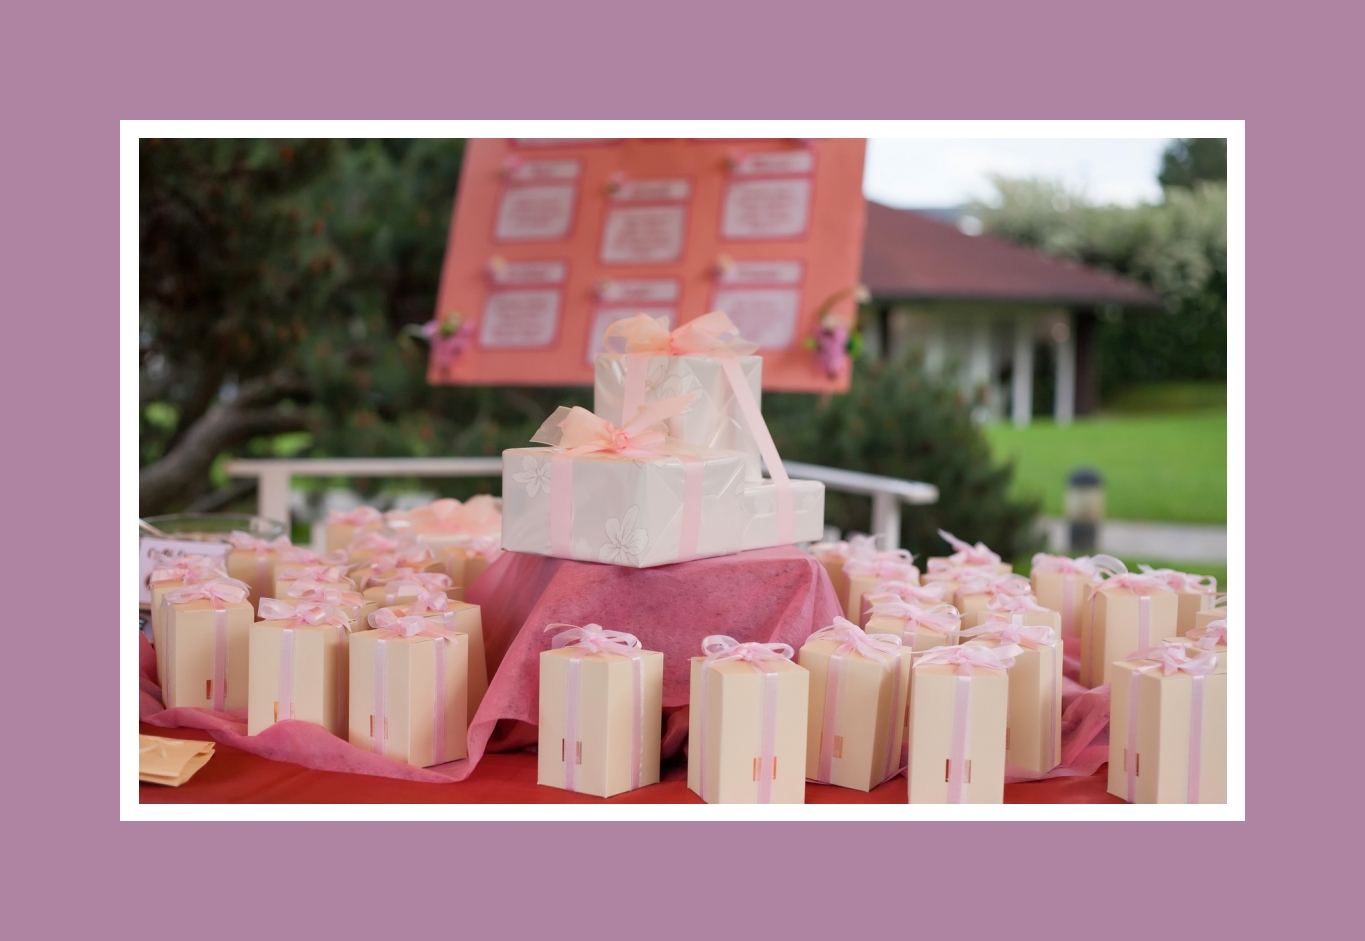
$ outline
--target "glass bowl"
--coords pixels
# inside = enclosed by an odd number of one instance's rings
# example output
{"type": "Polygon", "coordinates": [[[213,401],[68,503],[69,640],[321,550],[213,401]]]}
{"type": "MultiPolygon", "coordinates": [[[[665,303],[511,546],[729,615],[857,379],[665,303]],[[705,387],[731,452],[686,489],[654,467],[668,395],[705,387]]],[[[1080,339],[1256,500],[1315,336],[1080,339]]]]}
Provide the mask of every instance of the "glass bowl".
{"type": "MultiPolygon", "coordinates": [[[[226,543],[231,532],[242,531],[262,539],[271,540],[287,533],[285,524],[264,517],[246,514],[218,513],[181,513],[148,517],[143,520],[155,527],[168,537],[194,541],[226,543]]],[[[140,536],[152,536],[145,530],[139,529],[140,536]]]]}

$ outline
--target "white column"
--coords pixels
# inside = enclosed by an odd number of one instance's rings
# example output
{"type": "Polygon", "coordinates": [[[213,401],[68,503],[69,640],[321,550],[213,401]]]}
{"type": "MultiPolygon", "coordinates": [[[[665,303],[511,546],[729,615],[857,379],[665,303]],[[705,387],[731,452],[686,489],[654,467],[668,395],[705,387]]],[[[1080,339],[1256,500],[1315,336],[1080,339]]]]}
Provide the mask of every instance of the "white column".
{"type": "Polygon", "coordinates": [[[1076,362],[1076,347],[1070,311],[1054,325],[1052,332],[1054,341],[1056,365],[1054,419],[1058,425],[1069,425],[1074,417],[1076,362]]]}
{"type": "Polygon", "coordinates": [[[291,518],[289,503],[291,474],[287,467],[270,467],[259,472],[258,483],[258,515],[284,523],[288,535],[291,518]]]}
{"type": "Polygon", "coordinates": [[[926,372],[931,375],[938,375],[942,372],[946,358],[946,342],[944,334],[944,325],[940,314],[930,313],[925,338],[925,354],[924,363],[926,372]]]}
{"type": "Polygon", "coordinates": [[[873,494],[872,503],[872,533],[885,537],[885,549],[889,550],[899,548],[900,532],[900,515],[901,511],[899,498],[893,494],[882,492],[873,494]]]}
{"type": "Polygon", "coordinates": [[[1024,427],[1030,424],[1032,411],[1033,357],[1034,322],[1032,317],[1024,314],[1016,318],[1012,370],[1012,419],[1015,426],[1024,427]]]}
{"type": "Polygon", "coordinates": [[[990,332],[991,324],[988,318],[983,317],[973,322],[968,359],[968,380],[973,392],[985,385],[989,385],[991,378],[991,355],[990,332]]]}

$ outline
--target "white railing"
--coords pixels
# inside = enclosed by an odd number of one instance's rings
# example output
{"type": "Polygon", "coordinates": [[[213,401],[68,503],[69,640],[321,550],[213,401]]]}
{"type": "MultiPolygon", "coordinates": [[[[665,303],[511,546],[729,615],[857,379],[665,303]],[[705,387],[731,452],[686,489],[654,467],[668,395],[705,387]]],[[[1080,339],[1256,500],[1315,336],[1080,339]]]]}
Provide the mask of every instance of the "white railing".
{"type": "MultiPolygon", "coordinates": [[[[380,458],[246,459],[230,461],[225,468],[229,477],[254,477],[258,479],[258,512],[261,516],[288,523],[292,477],[499,477],[502,472],[502,459],[498,457],[457,457],[453,458],[380,458]]],[[[821,481],[829,490],[869,496],[872,500],[872,532],[885,536],[886,547],[899,547],[901,504],[923,505],[937,502],[939,494],[935,485],[795,462],[784,462],[788,473],[794,478],[821,481]]]]}

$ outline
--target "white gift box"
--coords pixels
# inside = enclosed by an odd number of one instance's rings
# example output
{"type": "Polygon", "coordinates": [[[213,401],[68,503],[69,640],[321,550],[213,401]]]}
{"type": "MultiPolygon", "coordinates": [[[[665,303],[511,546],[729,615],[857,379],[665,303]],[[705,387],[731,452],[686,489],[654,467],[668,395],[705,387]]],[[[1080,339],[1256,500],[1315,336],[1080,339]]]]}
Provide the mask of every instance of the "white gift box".
{"type": "MultiPolygon", "coordinates": [[[[744,524],[740,546],[742,550],[765,548],[781,544],[778,538],[776,486],[771,480],[764,479],[760,481],[747,481],[742,494],[744,524]]],[[[792,480],[793,506],[793,542],[812,542],[820,540],[824,533],[824,518],[823,514],[825,489],[822,482],[806,480],[792,480]]]]}
{"type": "MultiPolygon", "coordinates": [[[[683,523],[685,468],[682,458],[662,453],[657,456],[626,456],[610,452],[593,452],[572,457],[571,558],[636,567],[647,567],[678,562],[683,523]]],[[[503,549],[552,556],[551,525],[551,458],[561,449],[530,447],[503,451],[503,549]]],[[[744,455],[733,451],[698,450],[695,457],[703,463],[701,511],[695,558],[739,552],[744,525],[742,496],[746,483],[744,455]]]]}
{"type": "MultiPolygon", "coordinates": [[[[667,433],[669,437],[698,448],[741,451],[746,455],[746,475],[751,481],[762,478],[759,449],[738,404],[732,387],[719,358],[705,355],[673,356],[659,354],[649,356],[646,375],[644,404],[649,405],[668,398],[695,392],[700,394],[685,411],[667,420],[667,433]]],[[[595,355],[594,413],[618,426],[622,426],[627,354],[600,353],[595,355]]],[[[751,355],[736,358],[757,404],[761,406],[762,357],[751,355]]]]}

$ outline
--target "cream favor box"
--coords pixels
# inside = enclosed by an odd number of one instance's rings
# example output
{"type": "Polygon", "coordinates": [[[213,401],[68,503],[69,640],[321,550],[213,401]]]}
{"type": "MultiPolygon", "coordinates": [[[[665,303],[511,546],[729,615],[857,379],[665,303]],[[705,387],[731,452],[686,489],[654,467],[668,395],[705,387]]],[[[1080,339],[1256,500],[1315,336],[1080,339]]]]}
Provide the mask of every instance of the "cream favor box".
{"type": "Polygon", "coordinates": [[[349,638],[353,623],[348,613],[337,607],[320,603],[287,604],[275,599],[264,599],[260,607],[264,619],[251,625],[249,652],[248,734],[254,736],[282,719],[296,719],[322,726],[342,739],[348,735],[349,638]]]}
{"type": "Polygon", "coordinates": [[[1035,774],[1047,774],[1060,763],[1063,666],[1063,640],[1053,627],[1044,625],[1032,626],[991,621],[974,637],[964,640],[964,644],[993,647],[1018,646],[1013,665],[1008,668],[1008,716],[1006,734],[1006,759],[1008,764],[1035,774]]]}
{"type": "Polygon", "coordinates": [[[810,672],[810,684],[805,777],[818,782],[867,791],[900,772],[912,653],[902,648],[899,637],[889,634],[869,635],[842,617],[835,624],[812,634],[799,652],[799,663],[810,672]]]}
{"type": "Polygon", "coordinates": [[[1030,579],[1033,592],[1039,604],[1060,614],[1062,637],[1080,637],[1082,632],[1081,623],[1088,610],[1087,600],[1093,588],[1103,577],[1127,573],[1123,562],[1111,556],[1103,555],[1073,558],[1039,552],[1032,558],[1030,579]]]}
{"type": "Polygon", "coordinates": [[[503,545],[506,550],[644,568],[694,558],[723,555],[740,551],[745,528],[743,493],[746,487],[744,455],[733,451],[697,451],[684,454],[596,452],[568,455],[556,448],[517,448],[503,452],[503,545]]]}
{"type": "Polygon", "coordinates": [[[953,606],[941,604],[925,606],[892,598],[872,606],[869,610],[865,631],[869,634],[890,634],[899,636],[905,649],[922,652],[937,647],[957,644],[956,636],[961,626],[959,614],[953,606]]]}
{"type": "MultiPolygon", "coordinates": [[[[746,476],[756,480],[760,475],[760,457],[757,444],[740,407],[724,366],[718,357],[705,355],[674,356],[659,354],[638,356],[639,375],[631,375],[629,379],[643,383],[643,404],[650,405],[675,396],[696,393],[697,397],[686,410],[667,420],[667,434],[672,438],[698,448],[739,451],[745,455],[746,476]]],[[[594,413],[620,427],[632,416],[623,416],[630,354],[600,353],[594,357],[594,413]]],[[[761,405],[762,357],[751,355],[738,357],[737,363],[755,403],[761,405]]]]}
{"type": "Polygon", "coordinates": [[[1088,602],[1089,612],[1082,626],[1080,673],[1080,683],[1092,689],[1112,680],[1112,664],[1140,650],[1147,649],[1176,636],[1177,616],[1176,594],[1147,575],[1127,574],[1108,578],[1095,587],[1088,602]]]}
{"type": "Polygon", "coordinates": [[[249,660],[248,656],[249,634],[255,616],[247,586],[235,579],[220,578],[174,590],[165,596],[164,650],[157,650],[158,661],[164,656],[166,681],[162,689],[163,702],[167,708],[193,707],[224,711],[244,708],[247,704],[249,660]]]}
{"type": "Polygon", "coordinates": [[[708,636],[702,644],[708,656],[692,658],[689,709],[688,787],[708,803],[805,803],[807,717],[810,673],[789,659],[795,652],[786,644],[737,643],[731,637],[708,636]]]}
{"type": "Polygon", "coordinates": [[[848,579],[848,585],[845,612],[845,618],[856,623],[861,617],[861,596],[883,583],[894,581],[908,582],[913,585],[919,583],[919,571],[913,564],[913,558],[907,550],[897,549],[866,556],[853,556],[844,565],[843,570],[848,579]]]}
{"type": "Polygon", "coordinates": [[[349,741],[356,746],[417,767],[427,767],[467,757],[467,673],[469,645],[466,635],[443,629],[422,617],[403,617],[394,630],[370,630],[350,635],[349,741]]]}
{"type": "Polygon", "coordinates": [[[570,626],[555,637],[556,648],[540,654],[537,783],[604,798],[659,782],[663,653],[642,650],[634,635],[605,630],[592,623],[583,627],[570,626]]]}
{"type": "Polygon", "coordinates": [[[1225,803],[1227,799],[1227,678],[1223,655],[1173,642],[1113,664],[1108,774],[1108,792],[1132,803],[1225,803]]]}
{"type": "Polygon", "coordinates": [[[384,526],[384,517],[377,509],[367,506],[361,506],[349,511],[332,510],[326,521],[325,550],[329,552],[346,549],[362,532],[378,530],[384,526]]]}
{"type": "Polygon", "coordinates": [[[473,717],[488,688],[488,677],[482,627],[481,607],[461,601],[451,601],[439,592],[408,599],[407,604],[382,608],[367,615],[366,621],[370,627],[380,629],[394,629],[398,619],[409,616],[424,617],[446,631],[454,631],[467,636],[469,645],[467,682],[468,696],[467,716],[473,717]]]}
{"type": "Polygon", "coordinates": [[[918,656],[912,672],[909,713],[910,737],[907,796],[909,803],[1003,803],[1009,684],[1006,668],[1013,665],[1014,648],[964,645],[939,648],[918,656]]]}

